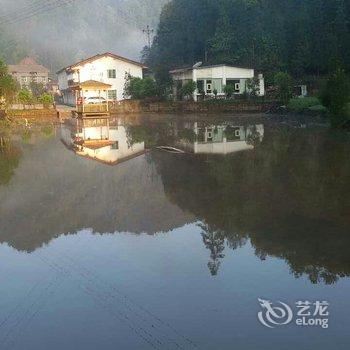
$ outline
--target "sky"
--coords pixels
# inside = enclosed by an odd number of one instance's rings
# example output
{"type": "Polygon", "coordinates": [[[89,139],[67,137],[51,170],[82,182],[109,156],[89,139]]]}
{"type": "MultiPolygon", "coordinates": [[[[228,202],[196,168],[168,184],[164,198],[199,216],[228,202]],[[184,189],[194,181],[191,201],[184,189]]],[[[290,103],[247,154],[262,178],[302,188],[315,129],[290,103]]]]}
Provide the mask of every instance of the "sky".
{"type": "Polygon", "coordinates": [[[32,0],[0,0],[0,24],[2,41],[6,41],[5,48],[9,63],[20,59],[24,51],[46,65],[53,70],[98,53],[109,51],[134,59],[140,59],[140,52],[147,43],[147,37],[142,31],[147,25],[156,30],[162,6],[167,0],[32,0]]]}

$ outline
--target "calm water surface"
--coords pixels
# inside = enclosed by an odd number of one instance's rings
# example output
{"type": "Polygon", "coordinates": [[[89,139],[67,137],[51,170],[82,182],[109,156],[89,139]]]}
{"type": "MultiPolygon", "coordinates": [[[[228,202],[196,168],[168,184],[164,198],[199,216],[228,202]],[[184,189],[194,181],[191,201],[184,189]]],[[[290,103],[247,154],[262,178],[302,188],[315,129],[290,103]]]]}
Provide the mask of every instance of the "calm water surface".
{"type": "Polygon", "coordinates": [[[134,118],[130,120],[121,118],[110,120],[108,128],[104,120],[91,120],[83,124],[72,122],[57,128],[49,126],[1,130],[0,163],[0,349],[32,350],[51,349],[208,349],[274,349],[350,349],[350,297],[350,190],[350,136],[345,133],[334,133],[321,129],[270,125],[263,120],[244,118],[217,118],[207,121],[202,118],[134,118]],[[258,313],[263,310],[258,299],[271,301],[277,307],[279,300],[289,305],[296,316],[296,301],[329,301],[329,328],[295,325],[295,317],[290,324],[267,328],[258,321],[258,313]],[[158,150],[158,146],[174,147],[181,152],[158,150]]]}

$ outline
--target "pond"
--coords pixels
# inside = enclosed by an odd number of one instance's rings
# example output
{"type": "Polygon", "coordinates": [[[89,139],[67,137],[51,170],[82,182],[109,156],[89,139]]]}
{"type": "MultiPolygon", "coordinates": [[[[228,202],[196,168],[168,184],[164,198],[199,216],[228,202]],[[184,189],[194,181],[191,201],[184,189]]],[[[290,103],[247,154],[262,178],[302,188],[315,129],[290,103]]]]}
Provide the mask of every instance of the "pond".
{"type": "Polygon", "coordinates": [[[270,123],[263,118],[233,117],[139,116],[106,119],[72,120],[60,126],[33,126],[0,129],[0,349],[32,350],[57,349],[221,349],[349,349],[350,293],[350,187],[350,136],[344,132],[332,132],[323,128],[302,128],[270,123]]]}

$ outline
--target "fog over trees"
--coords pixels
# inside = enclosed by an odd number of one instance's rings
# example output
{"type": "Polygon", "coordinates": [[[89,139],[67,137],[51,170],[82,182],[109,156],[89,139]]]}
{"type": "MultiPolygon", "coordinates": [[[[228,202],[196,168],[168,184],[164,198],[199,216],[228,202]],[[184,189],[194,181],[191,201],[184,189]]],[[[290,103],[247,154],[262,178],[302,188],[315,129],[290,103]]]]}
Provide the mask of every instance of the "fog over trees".
{"type": "Polygon", "coordinates": [[[162,6],[167,0],[66,0],[62,1],[52,0],[43,1],[39,0],[0,0],[0,55],[9,63],[16,63],[26,55],[36,56],[40,62],[53,70],[57,69],[74,61],[100,52],[111,51],[135,59],[139,59],[141,50],[147,43],[147,37],[141,32],[148,24],[156,30],[162,6]]]}

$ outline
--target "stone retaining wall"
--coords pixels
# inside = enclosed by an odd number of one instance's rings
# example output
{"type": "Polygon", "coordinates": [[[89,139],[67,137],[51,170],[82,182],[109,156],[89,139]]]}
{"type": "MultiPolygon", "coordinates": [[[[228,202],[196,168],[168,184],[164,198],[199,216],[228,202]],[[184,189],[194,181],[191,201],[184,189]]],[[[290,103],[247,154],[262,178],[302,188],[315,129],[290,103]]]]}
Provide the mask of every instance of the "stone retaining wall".
{"type": "Polygon", "coordinates": [[[238,101],[215,101],[193,102],[153,102],[129,100],[118,102],[118,103],[111,107],[111,112],[120,113],[262,113],[270,110],[273,105],[274,104],[271,102],[238,101]]]}

